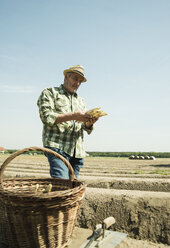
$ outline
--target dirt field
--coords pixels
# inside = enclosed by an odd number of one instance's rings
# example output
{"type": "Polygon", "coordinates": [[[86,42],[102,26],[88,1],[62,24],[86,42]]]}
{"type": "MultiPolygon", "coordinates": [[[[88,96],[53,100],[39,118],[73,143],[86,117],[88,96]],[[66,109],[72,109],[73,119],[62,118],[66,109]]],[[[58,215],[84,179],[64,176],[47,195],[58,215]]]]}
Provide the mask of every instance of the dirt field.
{"type": "MultiPolygon", "coordinates": [[[[120,231],[128,233],[128,237],[120,246],[120,248],[132,247],[147,248],[151,247],[162,248],[167,247],[170,242],[169,232],[170,233],[168,221],[170,209],[170,159],[142,160],[130,160],[127,158],[97,158],[86,157],[85,164],[81,171],[79,179],[83,181],[87,184],[88,188],[85,198],[82,203],[81,213],[78,219],[78,225],[84,228],[92,228],[94,224],[111,214],[118,220],[115,227],[116,231],[120,231]]],[[[49,167],[46,157],[38,155],[36,156],[21,155],[13,160],[7,167],[3,177],[49,177],[49,167]]],[[[6,155],[0,155],[0,165],[8,156],[6,155]]]]}

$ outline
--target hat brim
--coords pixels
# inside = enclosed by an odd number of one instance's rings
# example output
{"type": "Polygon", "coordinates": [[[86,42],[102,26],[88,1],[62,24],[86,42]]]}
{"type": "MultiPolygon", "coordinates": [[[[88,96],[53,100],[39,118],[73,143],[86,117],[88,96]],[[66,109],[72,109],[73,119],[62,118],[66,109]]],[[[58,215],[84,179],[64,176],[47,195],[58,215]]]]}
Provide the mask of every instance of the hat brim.
{"type": "Polygon", "coordinates": [[[73,72],[78,74],[84,78],[82,82],[86,82],[87,80],[84,75],[80,72],[76,70],[66,69],[66,71],[65,69],[63,73],[65,77],[68,72],[73,72]]]}

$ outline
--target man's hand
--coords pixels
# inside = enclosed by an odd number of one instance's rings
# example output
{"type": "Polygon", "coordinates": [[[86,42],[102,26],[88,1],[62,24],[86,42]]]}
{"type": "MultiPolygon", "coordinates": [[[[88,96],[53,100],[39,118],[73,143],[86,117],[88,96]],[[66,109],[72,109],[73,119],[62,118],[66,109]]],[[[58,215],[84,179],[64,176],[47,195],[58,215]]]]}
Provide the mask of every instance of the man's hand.
{"type": "Polygon", "coordinates": [[[100,118],[94,117],[90,117],[90,120],[85,123],[85,125],[88,129],[89,128],[100,118]]]}
{"type": "Polygon", "coordinates": [[[57,119],[56,117],[55,125],[59,123],[65,122],[67,121],[74,120],[79,122],[83,122],[85,123],[87,128],[90,128],[98,119],[98,117],[93,117],[89,115],[85,112],[81,111],[76,111],[78,112],[73,112],[62,114],[58,114],[57,119]]]}
{"type": "Polygon", "coordinates": [[[92,118],[87,114],[85,112],[81,111],[76,111],[78,112],[74,112],[73,115],[73,119],[80,122],[86,122],[84,123],[91,121],[92,118]]]}

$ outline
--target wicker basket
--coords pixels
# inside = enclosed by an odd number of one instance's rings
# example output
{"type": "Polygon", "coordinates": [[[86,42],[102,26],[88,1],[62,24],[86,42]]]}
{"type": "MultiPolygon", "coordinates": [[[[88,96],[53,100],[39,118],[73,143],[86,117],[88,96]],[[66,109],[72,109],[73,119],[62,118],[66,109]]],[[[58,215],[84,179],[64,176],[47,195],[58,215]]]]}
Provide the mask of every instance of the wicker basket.
{"type": "Polygon", "coordinates": [[[74,172],[69,162],[63,157],[50,149],[37,147],[30,147],[18,151],[9,156],[1,166],[0,175],[0,208],[1,214],[0,226],[3,227],[3,237],[9,248],[60,248],[64,247],[70,243],[73,230],[81,202],[84,196],[85,190],[85,185],[81,182],[75,179],[74,172]],[[29,178],[11,179],[2,179],[3,173],[6,167],[11,160],[27,151],[42,151],[53,155],[61,159],[69,169],[69,180],[53,178],[45,178],[33,179],[29,178]],[[40,184],[40,188],[52,183],[52,191],[48,193],[39,192],[35,193],[34,191],[36,184],[40,184]]]}

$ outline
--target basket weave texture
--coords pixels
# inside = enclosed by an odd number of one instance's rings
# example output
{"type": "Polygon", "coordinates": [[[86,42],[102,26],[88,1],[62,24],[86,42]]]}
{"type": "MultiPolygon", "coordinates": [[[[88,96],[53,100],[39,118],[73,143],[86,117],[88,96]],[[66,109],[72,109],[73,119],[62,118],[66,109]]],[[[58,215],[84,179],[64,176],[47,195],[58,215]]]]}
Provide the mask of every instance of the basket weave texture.
{"type": "Polygon", "coordinates": [[[69,162],[63,157],[50,149],[37,147],[30,147],[17,151],[5,160],[1,167],[0,174],[0,229],[2,233],[0,241],[5,243],[10,248],[62,248],[68,245],[70,242],[82,199],[83,199],[85,192],[85,184],[75,179],[74,172],[69,162]],[[55,156],[61,159],[69,169],[69,179],[47,178],[39,178],[33,179],[29,178],[3,179],[3,174],[6,167],[11,160],[27,151],[42,151],[46,153],[50,153],[55,156]],[[36,194],[33,190],[39,183],[40,188],[52,183],[52,192],[47,193],[38,192],[36,194]]]}

